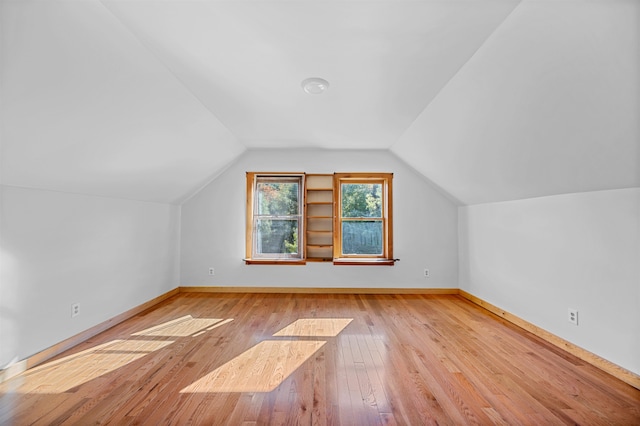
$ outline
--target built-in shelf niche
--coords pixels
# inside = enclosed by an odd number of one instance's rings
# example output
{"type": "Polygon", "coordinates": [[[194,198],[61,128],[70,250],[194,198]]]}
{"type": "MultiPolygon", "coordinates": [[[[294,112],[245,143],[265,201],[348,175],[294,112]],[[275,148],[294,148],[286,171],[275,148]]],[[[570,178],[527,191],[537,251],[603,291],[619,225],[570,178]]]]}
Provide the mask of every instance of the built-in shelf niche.
{"type": "Polygon", "coordinates": [[[333,174],[307,174],[305,178],[306,226],[306,245],[305,243],[307,261],[333,261],[333,225],[334,219],[333,174]]]}

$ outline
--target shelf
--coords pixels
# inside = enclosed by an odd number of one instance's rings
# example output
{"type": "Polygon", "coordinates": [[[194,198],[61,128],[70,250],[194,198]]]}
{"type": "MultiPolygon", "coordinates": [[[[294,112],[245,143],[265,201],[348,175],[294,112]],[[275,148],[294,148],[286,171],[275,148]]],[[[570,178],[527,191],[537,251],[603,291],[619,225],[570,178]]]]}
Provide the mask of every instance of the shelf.
{"type": "Polygon", "coordinates": [[[324,262],[329,262],[333,260],[333,230],[334,208],[333,175],[327,174],[308,174],[305,180],[306,189],[305,196],[306,218],[305,227],[307,236],[305,244],[306,259],[309,261],[324,262]]]}

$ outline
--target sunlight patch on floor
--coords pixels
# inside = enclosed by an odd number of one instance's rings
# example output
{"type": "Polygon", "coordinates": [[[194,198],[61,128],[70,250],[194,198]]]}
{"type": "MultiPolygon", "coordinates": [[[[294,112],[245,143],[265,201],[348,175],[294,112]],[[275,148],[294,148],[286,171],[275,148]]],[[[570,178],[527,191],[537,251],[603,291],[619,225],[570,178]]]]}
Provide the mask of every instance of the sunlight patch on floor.
{"type": "Polygon", "coordinates": [[[293,323],[285,327],[272,335],[275,337],[286,336],[297,337],[335,337],[353,320],[350,318],[303,318],[297,320],[293,323]]]}
{"type": "Polygon", "coordinates": [[[35,393],[62,393],[124,366],[151,353],[161,349],[173,343],[173,341],[155,340],[115,340],[110,342],[70,356],[46,365],[26,374],[24,382],[19,391],[24,393],[28,392],[35,393]]]}
{"type": "Polygon", "coordinates": [[[33,368],[24,374],[14,383],[16,392],[25,393],[52,394],[67,392],[71,392],[77,387],[93,380],[99,380],[103,376],[141,358],[175,343],[175,338],[188,337],[196,337],[232,321],[234,319],[205,318],[194,318],[190,315],[184,316],[132,334],[132,339],[116,339],[41,365],[33,368]]]}
{"type": "Polygon", "coordinates": [[[190,315],[187,315],[160,325],[132,334],[134,336],[153,336],[176,337],[183,337],[201,334],[204,331],[210,330],[224,322],[225,323],[232,321],[232,319],[222,320],[224,319],[210,318],[194,318],[190,315]]]}
{"type": "Polygon", "coordinates": [[[352,318],[303,318],[295,321],[274,334],[273,337],[283,337],[292,339],[270,340],[261,342],[231,360],[180,391],[183,393],[230,392],[269,392],[275,389],[289,376],[327,342],[323,340],[297,340],[293,338],[326,338],[335,337],[351,323],[352,318]]]}
{"type": "Polygon", "coordinates": [[[268,340],[259,343],[220,367],[183,389],[180,393],[229,392],[271,392],[327,342],[321,341],[311,341],[307,340],[299,341],[268,340]]]}

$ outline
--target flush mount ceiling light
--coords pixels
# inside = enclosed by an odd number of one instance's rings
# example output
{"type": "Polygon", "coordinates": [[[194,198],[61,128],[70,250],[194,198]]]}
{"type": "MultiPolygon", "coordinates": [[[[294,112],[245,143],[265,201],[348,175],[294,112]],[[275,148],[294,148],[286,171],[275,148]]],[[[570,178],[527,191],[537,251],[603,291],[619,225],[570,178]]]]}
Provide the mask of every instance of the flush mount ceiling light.
{"type": "Polygon", "coordinates": [[[321,78],[317,78],[308,78],[302,81],[301,85],[304,91],[309,94],[315,94],[313,95],[322,94],[329,86],[329,82],[321,78]]]}

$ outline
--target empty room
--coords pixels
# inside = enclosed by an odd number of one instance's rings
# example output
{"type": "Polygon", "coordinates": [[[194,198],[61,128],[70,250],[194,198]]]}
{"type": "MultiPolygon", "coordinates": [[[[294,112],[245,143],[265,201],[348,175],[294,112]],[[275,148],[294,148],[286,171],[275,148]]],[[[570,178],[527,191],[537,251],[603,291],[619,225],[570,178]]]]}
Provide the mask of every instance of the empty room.
{"type": "Polygon", "coordinates": [[[640,0],[0,0],[0,425],[140,424],[145,425],[467,425],[640,425],[640,0]]]}

